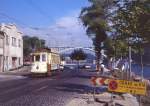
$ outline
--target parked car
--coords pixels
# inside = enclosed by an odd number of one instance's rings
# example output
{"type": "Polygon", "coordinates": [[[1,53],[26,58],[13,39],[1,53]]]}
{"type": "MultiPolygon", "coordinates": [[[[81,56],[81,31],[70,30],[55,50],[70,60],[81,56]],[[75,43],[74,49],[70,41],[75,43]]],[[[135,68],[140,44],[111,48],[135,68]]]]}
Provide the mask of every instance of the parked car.
{"type": "Polygon", "coordinates": [[[88,65],[84,65],[80,68],[83,69],[91,69],[92,68],[91,65],[90,65],[86,64],[88,65]]]}
{"type": "Polygon", "coordinates": [[[92,67],[89,65],[85,65],[86,70],[87,69],[90,69],[92,67]]]}
{"type": "Polygon", "coordinates": [[[32,62],[30,61],[24,61],[23,65],[25,66],[29,66],[32,65],[32,62]]]}
{"type": "Polygon", "coordinates": [[[64,70],[64,66],[62,65],[59,66],[59,67],[62,72],[64,70]]]}

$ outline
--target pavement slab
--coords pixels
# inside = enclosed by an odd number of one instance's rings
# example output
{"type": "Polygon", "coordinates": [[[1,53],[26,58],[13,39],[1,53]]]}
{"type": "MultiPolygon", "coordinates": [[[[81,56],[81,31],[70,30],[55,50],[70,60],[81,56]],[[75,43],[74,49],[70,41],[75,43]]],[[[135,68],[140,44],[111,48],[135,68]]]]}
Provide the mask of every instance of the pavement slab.
{"type": "Polygon", "coordinates": [[[104,104],[95,102],[94,101],[90,101],[87,99],[75,98],[71,100],[66,106],[104,106],[104,104]]]}

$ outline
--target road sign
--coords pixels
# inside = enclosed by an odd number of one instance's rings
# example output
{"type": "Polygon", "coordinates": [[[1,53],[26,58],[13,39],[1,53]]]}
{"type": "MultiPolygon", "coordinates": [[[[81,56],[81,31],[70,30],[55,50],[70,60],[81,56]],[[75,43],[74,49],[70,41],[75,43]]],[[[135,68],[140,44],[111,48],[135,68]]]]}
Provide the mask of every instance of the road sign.
{"type": "Polygon", "coordinates": [[[108,89],[108,91],[117,92],[124,93],[128,93],[141,95],[145,95],[146,93],[146,83],[142,82],[129,81],[125,80],[111,80],[113,79],[109,80],[108,89]]]}
{"type": "Polygon", "coordinates": [[[118,83],[114,80],[113,80],[109,82],[109,88],[113,90],[116,90],[118,87],[118,83]]]}
{"type": "Polygon", "coordinates": [[[100,77],[92,77],[91,80],[94,86],[95,85],[108,85],[109,79],[100,77]]]}

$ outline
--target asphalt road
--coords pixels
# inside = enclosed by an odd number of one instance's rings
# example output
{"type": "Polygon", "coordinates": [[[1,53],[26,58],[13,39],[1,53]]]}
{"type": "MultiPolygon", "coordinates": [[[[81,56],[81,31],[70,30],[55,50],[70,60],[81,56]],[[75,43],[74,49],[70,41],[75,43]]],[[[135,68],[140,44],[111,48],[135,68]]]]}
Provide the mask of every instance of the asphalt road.
{"type": "Polygon", "coordinates": [[[51,77],[35,77],[27,76],[23,79],[17,79],[9,81],[4,81],[0,82],[0,106],[64,106],[73,98],[80,96],[80,94],[85,94],[83,93],[91,92],[92,89],[90,81],[90,77],[94,75],[94,73],[92,72],[71,70],[66,70],[63,72],[59,72],[54,75],[51,77]]]}

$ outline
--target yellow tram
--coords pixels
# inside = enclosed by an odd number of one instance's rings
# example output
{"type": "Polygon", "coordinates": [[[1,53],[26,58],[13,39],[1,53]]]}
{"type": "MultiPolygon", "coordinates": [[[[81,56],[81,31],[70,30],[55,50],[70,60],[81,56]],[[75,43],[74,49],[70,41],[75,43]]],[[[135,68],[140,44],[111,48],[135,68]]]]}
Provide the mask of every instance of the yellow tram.
{"type": "Polygon", "coordinates": [[[50,49],[42,49],[38,50],[31,54],[32,56],[32,62],[31,73],[36,74],[42,74],[51,75],[52,71],[56,70],[60,68],[60,63],[61,63],[60,59],[60,55],[58,53],[50,51],[52,50],[50,49]]]}

